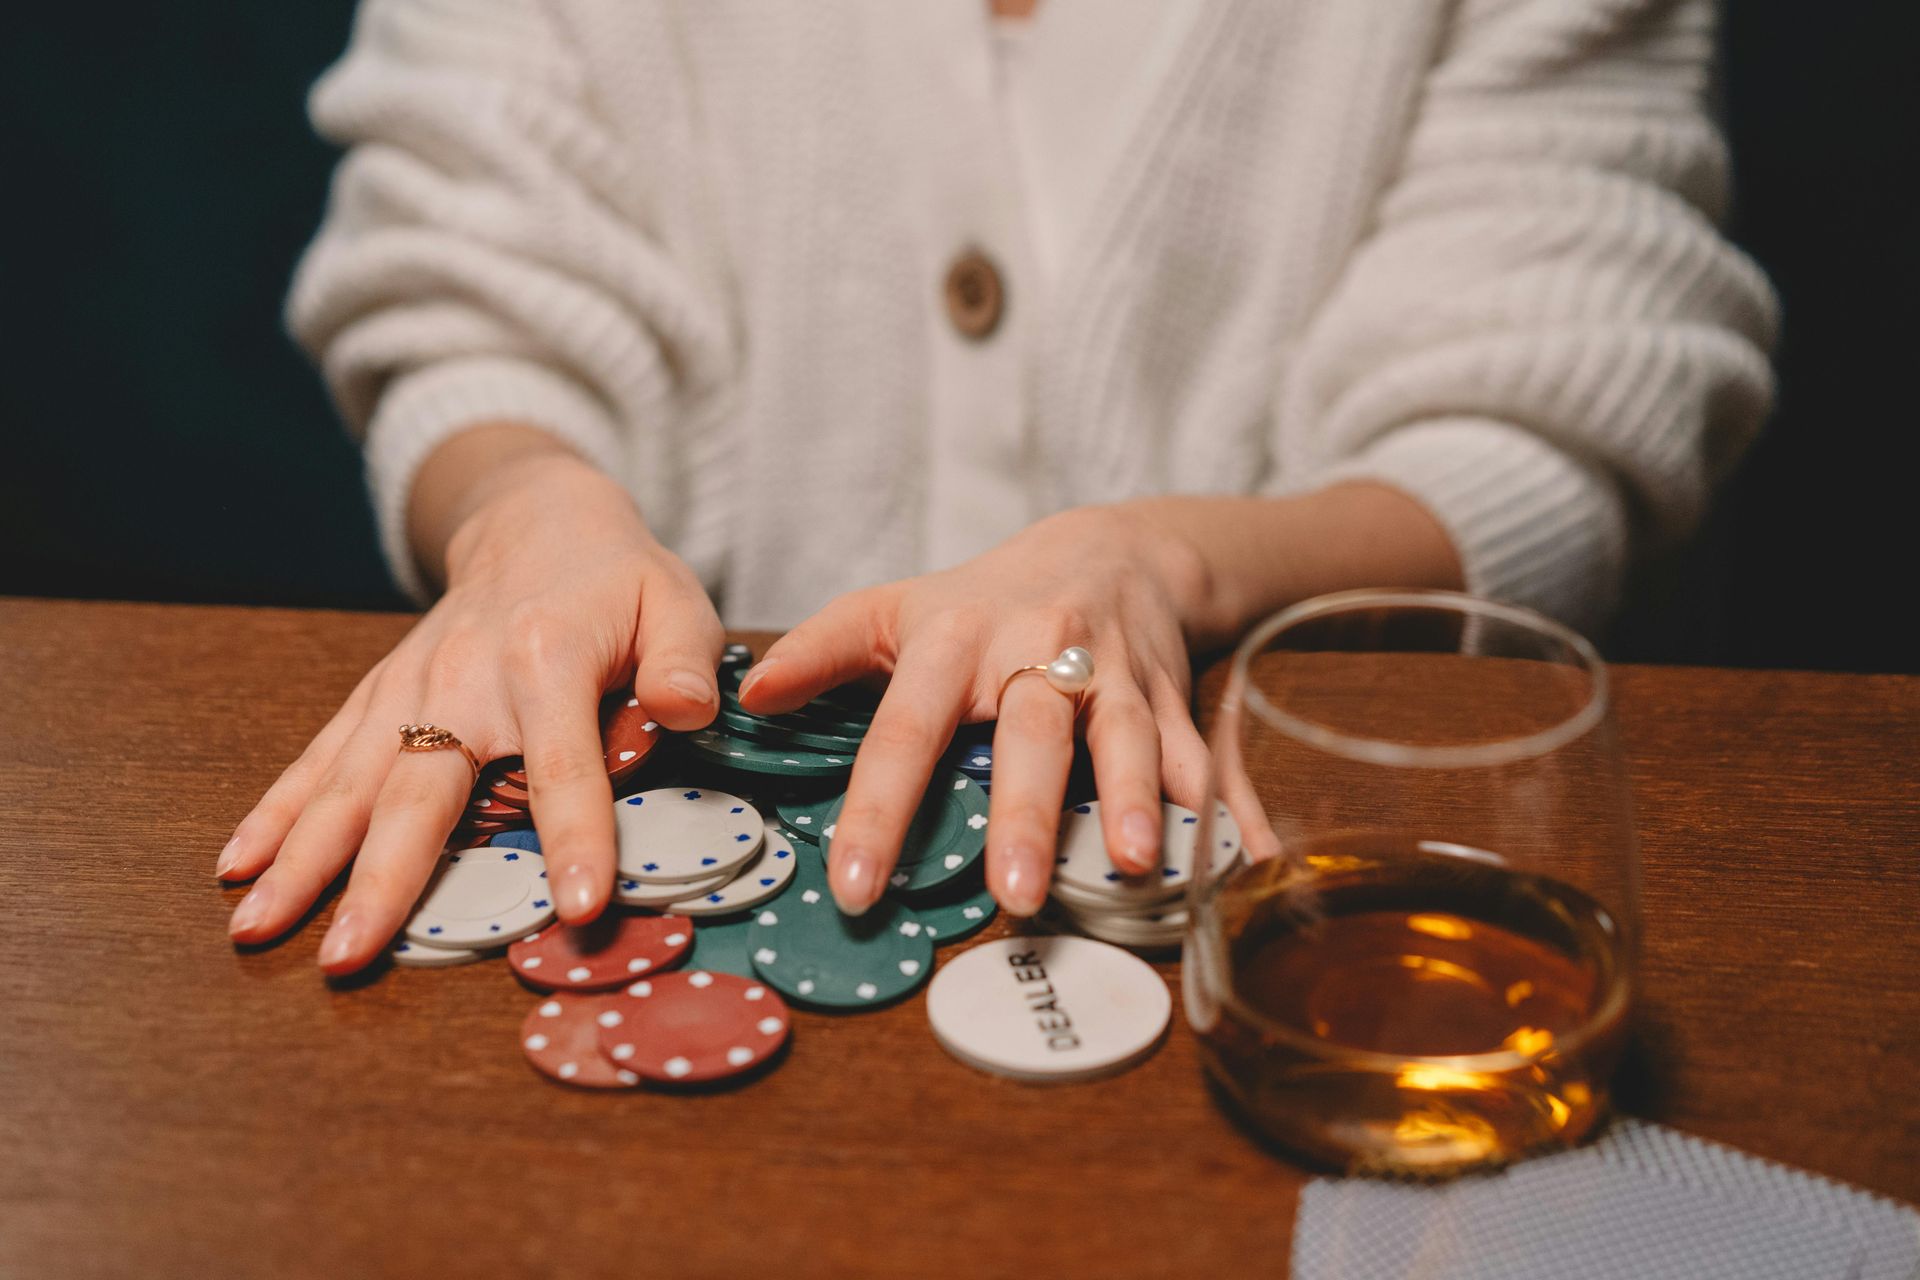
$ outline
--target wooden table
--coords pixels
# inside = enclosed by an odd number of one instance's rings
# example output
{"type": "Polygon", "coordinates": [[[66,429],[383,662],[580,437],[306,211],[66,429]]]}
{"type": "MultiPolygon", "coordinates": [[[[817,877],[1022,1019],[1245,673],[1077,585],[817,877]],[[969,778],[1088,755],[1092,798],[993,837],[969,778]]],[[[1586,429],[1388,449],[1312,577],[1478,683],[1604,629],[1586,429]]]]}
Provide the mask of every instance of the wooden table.
{"type": "MultiPolygon", "coordinates": [[[[695,1097],[577,1093],[538,1079],[521,1059],[515,1032],[531,998],[499,963],[327,985],[312,964],[322,920],[274,948],[236,953],[222,927],[237,892],[216,887],[210,867],[231,826],[409,620],[393,616],[0,600],[0,984],[0,1276],[344,1276],[884,1274],[1281,1274],[1302,1174],[1246,1140],[1208,1100],[1185,1026],[1140,1070],[1087,1087],[1029,1087],[978,1074],[944,1055],[927,1031],[921,998],[863,1018],[799,1015],[791,1060],[750,1088],[695,1097]]],[[[1903,1198],[1920,1196],[1920,679],[1638,668],[1619,671],[1619,701],[1637,779],[1648,933],[1640,1051],[1624,1085],[1628,1108],[1666,1123],[1903,1198]]]]}

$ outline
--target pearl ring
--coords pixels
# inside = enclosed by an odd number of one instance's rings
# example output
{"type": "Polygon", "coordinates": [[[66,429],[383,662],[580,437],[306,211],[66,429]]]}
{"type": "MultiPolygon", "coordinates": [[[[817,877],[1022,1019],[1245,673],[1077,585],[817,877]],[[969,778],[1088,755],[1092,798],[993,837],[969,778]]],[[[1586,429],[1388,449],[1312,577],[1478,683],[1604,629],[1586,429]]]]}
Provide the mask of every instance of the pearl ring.
{"type": "Polygon", "coordinates": [[[1081,646],[1070,646],[1049,663],[1023,666],[1010,673],[1002,685],[999,699],[1003,701],[1007,689],[1016,678],[1029,673],[1042,673],[1051,687],[1074,700],[1076,713],[1094,674],[1094,661],[1090,652],[1081,646]]]}

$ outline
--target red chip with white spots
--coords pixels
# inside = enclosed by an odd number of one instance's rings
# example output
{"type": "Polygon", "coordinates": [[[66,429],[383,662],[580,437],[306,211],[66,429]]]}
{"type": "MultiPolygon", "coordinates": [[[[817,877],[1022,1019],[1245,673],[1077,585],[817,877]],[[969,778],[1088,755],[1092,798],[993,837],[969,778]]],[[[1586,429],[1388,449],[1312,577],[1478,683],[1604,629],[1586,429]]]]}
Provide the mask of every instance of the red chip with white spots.
{"type": "Polygon", "coordinates": [[[544,1075],[567,1084],[595,1089],[623,1089],[637,1086],[642,1079],[636,1072],[609,1061],[600,1050],[598,1037],[603,1030],[616,1029],[623,1016],[624,998],[616,995],[555,993],[545,998],[528,1013],[521,1028],[521,1045],[530,1064],[544,1075]]]}
{"type": "Polygon", "coordinates": [[[665,1083],[706,1083],[751,1071],[771,1058],[786,1040],[790,1030],[789,1009],[778,994],[758,980],[697,970],[668,974],[635,982],[613,998],[619,1021],[600,1023],[599,1046],[614,1067],[633,1071],[645,1079],[665,1083]]]}
{"type": "Polygon", "coordinates": [[[513,970],[530,985],[546,990],[596,991],[610,989],[671,967],[682,959],[692,944],[693,922],[678,915],[636,915],[614,910],[581,927],[554,924],[510,945],[506,954],[513,970]]]}
{"type": "Polygon", "coordinates": [[[603,704],[602,735],[606,767],[610,780],[617,785],[636,772],[660,739],[660,727],[646,714],[635,697],[617,695],[603,704]]]}

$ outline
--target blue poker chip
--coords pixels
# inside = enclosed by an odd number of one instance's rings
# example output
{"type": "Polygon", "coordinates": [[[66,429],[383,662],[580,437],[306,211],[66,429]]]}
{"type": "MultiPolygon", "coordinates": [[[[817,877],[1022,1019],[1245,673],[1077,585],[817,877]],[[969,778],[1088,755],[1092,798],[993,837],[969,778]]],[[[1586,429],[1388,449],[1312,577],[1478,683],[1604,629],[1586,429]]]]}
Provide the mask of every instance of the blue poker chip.
{"type": "Polygon", "coordinates": [[[488,841],[489,846],[512,848],[538,853],[542,853],[542,846],[536,831],[532,829],[521,829],[498,834],[488,841]]]}

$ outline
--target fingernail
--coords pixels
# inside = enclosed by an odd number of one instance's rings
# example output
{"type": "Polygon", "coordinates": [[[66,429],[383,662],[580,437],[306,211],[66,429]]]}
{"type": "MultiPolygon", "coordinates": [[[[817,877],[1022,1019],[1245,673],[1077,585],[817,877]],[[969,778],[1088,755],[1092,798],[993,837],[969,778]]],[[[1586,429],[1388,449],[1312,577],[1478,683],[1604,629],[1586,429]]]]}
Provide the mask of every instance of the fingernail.
{"type": "Polygon", "coordinates": [[[705,705],[714,699],[712,679],[688,670],[675,670],[668,675],[665,682],[672,691],[698,704],[705,705]]]}
{"type": "Polygon", "coordinates": [[[1133,811],[1124,815],[1121,822],[1121,833],[1130,870],[1137,873],[1152,869],[1157,860],[1160,831],[1157,823],[1143,811],[1133,811]]]}
{"type": "Polygon", "coordinates": [[[216,865],[216,878],[224,878],[227,874],[239,860],[239,837],[237,832],[226,844],[220,852],[216,865]]]}
{"type": "Polygon", "coordinates": [[[355,912],[350,909],[343,909],[336,916],[319,950],[318,961],[321,966],[330,968],[346,961],[360,938],[361,929],[355,912]]]}
{"type": "Polygon", "coordinates": [[[1038,912],[1045,900],[1047,885],[1039,864],[1026,849],[1016,849],[1006,855],[1007,869],[1004,875],[1002,905],[1013,914],[1020,916],[1031,916],[1038,912]]]}
{"type": "Polygon", "coordinates": [[[580,864],[567,866],[561,873],[555,891],[556,907],[560,915],[570,923],[584,923],[592,914],[595,906],[594,879],[588,868],[580,864]]]}
{"type": "Polygon", "coordinates": [[[882,868],[878,860],[863,851],[855,851],[841,855],[837,869],[832,878],[834,896],[842,912],[851,915],[860,915],[873,906],[881,894],[882,868]]]}
{"type": "Polygon", "coordinates": [[[263,923],[271,903],[271,891],[267,885],[261,884],[254,887],[236,908],[230,920],[229,929],[230,936],[236,937],[253,930],[263,923]]]}
{"type": "Polygon", "coordinates": [[[778,659],[767,659],[755,665],[744,677],[740,689],[740,694],[744,697],[759,683],[770,667],[778,659]]]}

